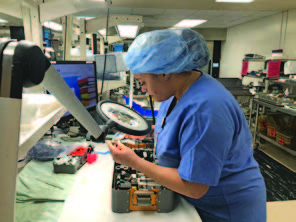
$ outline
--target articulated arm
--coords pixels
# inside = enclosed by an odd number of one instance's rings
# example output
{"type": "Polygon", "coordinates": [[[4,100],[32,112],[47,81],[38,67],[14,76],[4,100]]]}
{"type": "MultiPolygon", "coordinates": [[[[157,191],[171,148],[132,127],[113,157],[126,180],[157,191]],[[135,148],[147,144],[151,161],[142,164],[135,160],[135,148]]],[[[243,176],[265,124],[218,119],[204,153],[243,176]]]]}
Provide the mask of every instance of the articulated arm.
{"type": "Polygon", "coordinates": [[[15,42],[11,41],[12,42],[0,43],[0,54],[2,50],[2,63],[0,59],[0,64],[2,64],[2,69],[0,69],[0,97],[5,97],[10,98],[21,99],[22,95],[23,87],[32,87],[40,84],[50,91],[57,99],[88,131],[94,138],[98,138],[103,132],[96,122],[81,103],[75,96],[64,80],[50,63],[42,51],[38,46],[26,41],[15,42]]]}

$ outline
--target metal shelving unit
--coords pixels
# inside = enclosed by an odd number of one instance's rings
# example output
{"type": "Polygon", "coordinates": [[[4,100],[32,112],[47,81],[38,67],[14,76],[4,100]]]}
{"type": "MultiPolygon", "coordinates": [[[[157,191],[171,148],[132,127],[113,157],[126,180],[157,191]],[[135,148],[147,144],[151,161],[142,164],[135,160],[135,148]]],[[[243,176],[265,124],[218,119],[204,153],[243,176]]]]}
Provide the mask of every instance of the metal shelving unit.
{"type": "MultiPolygon", "coordinates": [[[[261,138],[284,150],[294,156],[296,156],[296,151],[291,150],[288,148],[276,142],[275,139],[270,138],[265,134],[257,132],[258,126],[259,109],[261,105],[264,109],[266,107],[270,108],[273,112],[279,112],[287,114],[292,116],[296,116],[296,111],[292,110],[282,107],[276,106],[272,104],[262,101],[255,99],[254,98],[252,107],[256,106],[256,112],[255,129],[253,141],[253,146],[255,149],[259,147],[259,145],[257,142],[257,137],[261,138]]],[[[250,113],[252,113],[252,109],[251,107],[250,113]]]]}
{"type": "MultiPolygon", "coordinates": [[[[257,139],[258,137],[284,150],[294,156],[296,156],[296,151],[294,151],[276,142],[276,140],[267,136],[266,134],[258,132],[258,120],[260,108],[261,105],[264,114],[266,108],[270,108],[272,113],[282,113],[287,114],[292,116],[296,116],[296,110],[289,109],[282,107],[284,106],[279,106],[254,98],[255,99],[251,100],[250,107],[250,117],[253,112],[253,108],[255,108],[256,114],[255,125],[255,129],[253,141],[253,146],[255,149],[259,147],[259,143],[257,143],[257,139]]],[[[293,91],[293,87],[296,87],[296,80],[295,83],[289,80],[289,79],[284,78],[280,77],[282,78],[266,78],[265,81],[265,89],[267,92],[269,84],[272,82],[292,87],[290,89],[291,94],[293,91]]],[[[249,121],[249,125],[251,128],[252,122],[252,118],[250,118],[249,121]]]]}
{"type": "Polygon", "coordinates": [[[262,101],[257,99],[254,99],[253,103],[254,103],[264,106],[262,107],[267,107],[274,111],[276,111],[284,113],[289,115],[296,116],[296,111],[279,106],[274,105],[267,102],[262,101]]]}

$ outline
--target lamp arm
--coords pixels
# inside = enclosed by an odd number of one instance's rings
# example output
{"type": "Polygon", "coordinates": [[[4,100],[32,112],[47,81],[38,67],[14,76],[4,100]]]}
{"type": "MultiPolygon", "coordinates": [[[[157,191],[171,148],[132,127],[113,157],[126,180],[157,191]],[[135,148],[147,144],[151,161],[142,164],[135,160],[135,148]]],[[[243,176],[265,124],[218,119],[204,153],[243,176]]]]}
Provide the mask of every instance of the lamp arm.
{"type": "Polygon", "coordinates": [[[44,54],[39,46],[27,41],[22,41],[18,42],[12,41],[4,45],[6,50],[3,50],[2,74],[0,74],[1,79],[6,81],[0,84],[0,96],[11,98],[22,99],[22,95],[23,87],[30,87],[40,85],[44,86],[84,127],[94,138],[98,138],[102,134],[102,130],[100,127],[78,99],[60,75],[51,64],[44,54]]]}

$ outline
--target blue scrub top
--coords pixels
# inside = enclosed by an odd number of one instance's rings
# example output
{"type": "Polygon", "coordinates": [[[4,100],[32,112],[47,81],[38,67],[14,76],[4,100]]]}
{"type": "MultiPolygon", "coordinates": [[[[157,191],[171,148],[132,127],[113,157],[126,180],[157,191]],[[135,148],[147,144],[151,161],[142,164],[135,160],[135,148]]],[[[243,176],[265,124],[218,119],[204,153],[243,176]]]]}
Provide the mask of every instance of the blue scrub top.
{"type": "Polygon", "coordinates": [[[195,81],[185,93],[169,115],[167,116],[168,109],[173,100],[173,97],[162,103],[158,114],[155,128],[156,150],[159,165],[172,168],[177,168],[180,176],[184,180],[209,185],[210,187],[207,193],[200,199],[195,199],[183,196],[190,203],[195,206],[200,216],[204,222],[230,221],[237,222],[262,222],[266,221],[266,193],[264,181],[257,163],[253,157],[252,140],[252,136],[243,112],[234,97],[217,81],[207,74],[203,74],[199,79],[195,81]]]}

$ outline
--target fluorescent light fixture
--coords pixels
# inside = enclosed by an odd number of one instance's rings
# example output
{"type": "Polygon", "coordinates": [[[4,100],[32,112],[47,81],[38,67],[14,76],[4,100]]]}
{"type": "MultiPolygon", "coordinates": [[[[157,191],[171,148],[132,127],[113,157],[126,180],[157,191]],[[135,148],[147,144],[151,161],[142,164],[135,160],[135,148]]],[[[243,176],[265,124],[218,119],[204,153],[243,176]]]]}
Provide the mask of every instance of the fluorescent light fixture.
{"type": "Polygon", "coordinates": [[[117,25],[118,32],[120,37],[125,38],[135,38],[138,32],[138,28],[140,28],[136,25],[117,25]]]}
{"type": "Polygon", "coordinates": [[[100,33],[100,36],[101,34],[104,38],[106,35],[106,29],[102,29],[100,30],[97,31],[100,33]]]}
{"type": "Polygon", "coordinates": [[[7,23],[9,21],[2,19],[0,19],[0,23],[7,23]]]}
{"type": "Polygon", "coordinates": [[[44,21],[42,25],[47,28],[57,31],[62,31],[62,25],[59,24],[54,22],[48,21],[44,21]]]}
{"type": "Polygon", "coordinates": [[[175,25],[174,27],[178,27],[183,28],[181,27],[186,28],[184,27],[188,28],[191,28],[202,24],[208,21],[206,20],[198,20],[190,19],[186,19],[184,20],[183,20],[175,25]]]}
{"type": "Polygon", "coordinates": [[[97,17],[87,17],[81,16],[77,16],[78,19],[82,19],[89,20],[96,18],[97,17]]]}
{"type": "Polygon", "coordinates": [[[255,1],[253,0],[216,0],[216,2],[225,3],[249,3],[255,1]]]}

